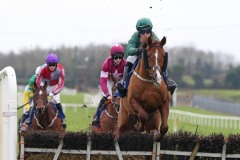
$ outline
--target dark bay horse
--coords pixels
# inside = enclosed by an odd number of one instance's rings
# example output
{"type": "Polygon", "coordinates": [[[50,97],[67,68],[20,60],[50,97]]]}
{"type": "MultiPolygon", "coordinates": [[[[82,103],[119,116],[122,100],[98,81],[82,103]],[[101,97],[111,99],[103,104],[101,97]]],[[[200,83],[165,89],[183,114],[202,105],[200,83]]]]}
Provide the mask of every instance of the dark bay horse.
{"type": "Polygon", "coordinates": [[[19,152],[20,150],[18,157],[20,157],[20,159],[24,159],[24,152],[23,148],[24,144],[24,137],[28,129],[33,131],[44,130],[52,130],[60,133],[60,136],[63,137],[64,135],[65,130],[61,125],[61,119],[58,115],[58,112],[56,106],[52,103],[48,101],[48,96],[46,88],[47,88],[47,83],[45,83],[43,87],[38,87],[36,83],[34,81],[34,104],[36,108],[32,122],[32,126],[31,128],[27,128],[29,127],[25,125],[22,125],[20,132],[19,139],[21,135],[21,138],[19,148],[19,152]]]}
{"type": "Polygon", "coordinates": [[[66,130],[61,126],[61,119],[58,115],[58,111],[55,105],[49,101],[48,100],[48,96],[46,88],[47,88],[47,83],[45,83],[43,87],[38,87],[36,83],[34,83],[34,90],[35,88],[34,97],[34,103],[36,106],[36,112],[35,112],[32,124],[32,130],[53,130],[62,132],[66,130]]]}
{"type": "MultiPolygon", "coordinates": [[[[58,111],[55,105],[49,101],[48,100],[48,96],[46,88],[47,88],[47,83],[45,83],[43,87],[38,87],[36,83],[34,81],[34,102],[36,109],[35,108],[34,116],[32,122],[32,127],[28,129],[33,130],[50,130],[57,131],[61,133],[62,133],[66,130],[61,126],[61,119],[58,115],[58,111]]],[[[24,133],[20,134],[23,135],[24,135],[24,133]]]]}
{"type": "Polygon", "coordinates": [[[116,132],[116,139],[123,132],[131,130],[141,131],[145,131],[149,133],[154,133],[154,141],[160,141],[168,130],[168,121],[169,109],[170,93],[165,82],[162,77],[162,73],[161,68],[163,66],[164,58],[164,51],[163,47],[166,43],[166,37],[164,37],[159,41],[155,41],[150,37],[144,45],[142,46],[143,50],[142,56],[139,61],[133,72],[133,74],[130,79],[127,96],[120,100],[120,107],[118,119],[118,126],[116,132]]]}

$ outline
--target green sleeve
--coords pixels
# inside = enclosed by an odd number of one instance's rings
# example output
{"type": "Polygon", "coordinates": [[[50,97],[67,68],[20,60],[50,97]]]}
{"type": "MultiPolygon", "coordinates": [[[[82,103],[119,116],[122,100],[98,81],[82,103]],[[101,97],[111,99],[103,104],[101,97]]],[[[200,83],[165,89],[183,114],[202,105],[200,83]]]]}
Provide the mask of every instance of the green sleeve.
{"type": "Polygon", "coordinates": [[[34,84],[34,82],[37,76],[35,75],[33,75],[30,79],[28,84],[29,86],[33,86],[34,84]]]}
{"type": "Polygon", "coordinates": [[[35,75],[33,75],[30,79],[28,85],[29,85],[28,90],[30,98],[31,99],[32,99],[34,95],[33,92],[33,88],[35,80],[37,76],[35,75]]]}
{"type": "Polygon", "coordinates": [[[126,52],[128,56],[132,56],[137,55],[136,49],[139,48],[140,40],[138,33],[139,32],[135,32],[132,36],[128,42],[126,52]]]}

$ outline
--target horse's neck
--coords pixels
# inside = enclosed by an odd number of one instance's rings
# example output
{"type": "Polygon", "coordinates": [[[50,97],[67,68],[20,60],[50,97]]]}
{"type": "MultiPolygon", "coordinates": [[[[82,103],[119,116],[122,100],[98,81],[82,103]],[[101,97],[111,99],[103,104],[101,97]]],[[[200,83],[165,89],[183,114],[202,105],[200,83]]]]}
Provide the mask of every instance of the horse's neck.
{"type": "Polygon", "coordinates": [[[40,121],[45,123],[45,122],[49,123],[49,121],[51,121],[54,117],[56,113],[55,109],[49,104],[48,105],[45,109],[41,116],[40,115],[39,118],[40,121]],[[40,118],[41,117],[41,120],[40,118]]]}
{"type": "Polygon", "coordinates": [[[112,103],[110,105],[109,103],[108,109],[109,113],[113,116],[116,116],[117,114],[116,109],[114,105],[116,104],[112,103]]]}
{"type": "Polygon", "coordinates": [[[136,67],[135,68],[135,72],[139,73],[137,74],[144,78],[150,78],[150,75],[148,70],[146,68],[145,70],[144,62],[143,58],[141,58],[138,63],[136,67]]]}

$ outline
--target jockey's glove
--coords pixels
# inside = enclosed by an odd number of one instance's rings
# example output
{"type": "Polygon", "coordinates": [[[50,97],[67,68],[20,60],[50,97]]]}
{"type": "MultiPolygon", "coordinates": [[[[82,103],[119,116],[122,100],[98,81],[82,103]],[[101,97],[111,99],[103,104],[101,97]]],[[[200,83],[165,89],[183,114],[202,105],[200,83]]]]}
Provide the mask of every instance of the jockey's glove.
{"type": "Polygon", "coordinates": [[[49,94],[50,97],[54,96],[54,95],[51,91],[49,94]]]}
{"type": "Polygon", "coordinates": [[[141,48],[137,48],[136,50],[137,56],[141,56],[142,52],[142,49],[141,48]]]}

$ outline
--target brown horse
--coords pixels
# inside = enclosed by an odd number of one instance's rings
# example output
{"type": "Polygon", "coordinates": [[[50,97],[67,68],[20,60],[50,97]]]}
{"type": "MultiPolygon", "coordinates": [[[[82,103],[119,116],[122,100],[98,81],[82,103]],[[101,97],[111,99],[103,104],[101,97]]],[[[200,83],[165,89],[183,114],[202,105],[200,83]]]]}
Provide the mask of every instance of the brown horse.
{"type": "Polygon", "coordinates": [[[110,77],[113,82],[112,91],[112,100],[107,100],[105,104],[106,106],[104,110],[102,111],[100,119],[100,128],[92,127],[92,131],[96,131],[100,133],[101,132],[114,132],[114,131],[116,127],[118,115],[118,112],[120,104],[120,99],[119,95],[116,94],[118,79],[114,78],[112,74],[111,75],[110,77]]]}
{"type": "Polygon", "coordinates": [[[61,119],[58,115],[58,110],[57,112],[56,106],[48,100],[48,96],[46,88],[47,88],[47,83],[45,83],[43,87],[38,87],[36,83],[34,83],[34,87],[35,91],[34,96],[34,103],[36,106],[36,112],[35,112],[32,124],[32,130],[53,130],[62,132],[66,130],[61,126],[61,119]]]}
{"type": "Polygon", "coordinates": [[[143,50],[143,54],[134,70],[129,83],[128,91],[127,96],[120,100],[120,107],[118,119],[118,125],[116,133],[116,138],[118,138],[120,133],[131,130],[144,131],[150,133],[154,133],[154,141],[160,141],[168,130],[168,122],[169,109],[170,93],[165,82],[162,78],[162,72],[161,67],[163,66],[164,58],[164,51],[163,47],[166,43],[166,39],[164,36],[161,41],[155,41],[150,37],[144,45],[142,46],[143,50]],[[158,131],[160,126],[160,132],[158,131]]]}
{"type": "MultiPolygon", "coordinates": [[[[31,130],[49,130],[58,131],[63,133],[65,130],[61,125],[61,119],[58,115],[58,110],[57,112],[56,106],[48,100],[48,96],[46,88],[47,88],[47,83],[45,83],[43,87],[38,87],[36,83],[34,83],[34,102],[36,109],[34,113],[34,117],[33,117],[31,130]]],[[[24,133],[23,133],[20,135],[24,135],[24,133]]]]}
{"type": "Polygon", "coordinates": [[[114,97],[113,96],[112,100],[108,100],[106,103],[106,107],[103,111],[101,115],[100,122],[100,132],[113,132],[115,129],[117,122],[119,106],[120,106],[120,97],[118,96],[114,97]]]}

